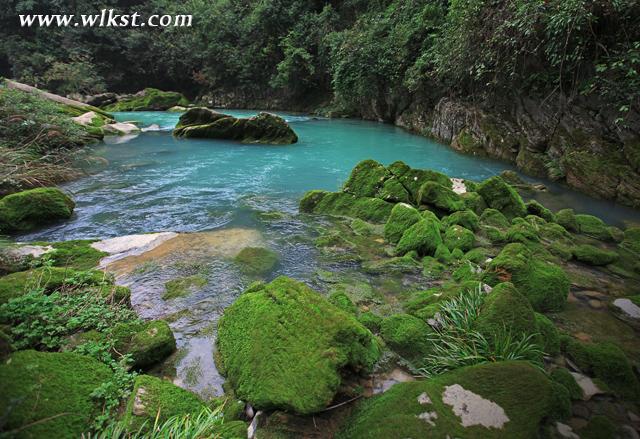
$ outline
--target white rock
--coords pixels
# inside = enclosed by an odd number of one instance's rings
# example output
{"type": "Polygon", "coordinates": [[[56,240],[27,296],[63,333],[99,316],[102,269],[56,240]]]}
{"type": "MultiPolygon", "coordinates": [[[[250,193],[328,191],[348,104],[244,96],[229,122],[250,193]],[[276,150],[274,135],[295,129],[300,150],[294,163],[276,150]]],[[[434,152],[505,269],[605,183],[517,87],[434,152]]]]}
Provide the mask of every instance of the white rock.
{"type": "Polygon", "coordinates": [[[588,401],[593,395],[604,393],[601,389],[599,389],[593,381],[588,377],[582,374],[575,372],[570,372],[583,392],[583,400],[588,401]]]}
{"type": "Polygon", "coordinates": [[[463,179],[457,178],[451,178],[452,186],[452,190],[457,194],[463,194],[467,192],[467,189],[463,179]]]}
{"type": "Polygon", "coordinates": [[[253,419],[250,425],[247,430],[247,438],[249,439],[253,439],[256,437],[256,433],[258,425],[259,418],[262,414],[263,412],[262,411],[258,411],[253,418],[253,419]]]}
{"type": "Polygon", "coordinates": [[[89,111],[79,116],[75,117],[72,118],[73,121],[83,126],[86,126],[91,124],[93,120],[98,115],[93,111],[89,111]]]}
{"type": "Polygon", "coordinates": [[[620,309],[625,315],[633,319],[640,319],[640,307],[634,303],[630,299],[624,298],[619,298],[613,301],[613,305],[620,309]]]}
{"type": "Polygon", "coordinates": [[[495,403],[465,389],[460,384],[455,384],[445,387],[442,397],[443,403],[451,406],[453,411],[461,420],[461,425],[465,427],[480,425],[486,428],[494,428],[501,429],[509,420],[502,407],[495,403]]]}
{"type": "Polygon", "coordinates": [[[431,425],[435,427],[435,422],[434,422],[438,417],[438,416],[437,412],[433,411],[434,412],[425,412],[418,415],[417,416],[418,418],[431,425]]]}
{"type": "Polygon", "coordinates": [[[27,256],[31,256],[37,258],[53,250],[53,247],[49,246],[29,245],[20,245],[22,246],[12,248],[7,251],[8,254],[13,257],[19,258],[27,256]]]}
{"type": "Polygon", "coordinates": [[[173,232],[162,232],[158,233],[131,235],[112,238],[92,243],[91,246],[97,250],[110,254],[101,260],[100,267],[105,267],[111,263],[122,258],[142,254],[179,235],[173,232]]]}
{"type": "Polygon", "coordinates": [[[429,397],[426,392],[424,392],[418,396],[417,400],[419,404],[423,405],[432,403],[431,399],[429,397]]]}
{"type": "Polygon", "coordinates": [[[110,135],[127,135],[135,133],[140,132],[140,128],[135,125],[130,123],[116,122],[117,123],[107,124],[102,127],[105,134],[110,135]]]}
{"type": "Polygon", "coordinates": [[[568,425],[558,422],[556,422],[556,429],[560,436],[564,438],[571,439],[580,439],[580,438],[577,434],[573,432],[571,427],[568,425]]]}

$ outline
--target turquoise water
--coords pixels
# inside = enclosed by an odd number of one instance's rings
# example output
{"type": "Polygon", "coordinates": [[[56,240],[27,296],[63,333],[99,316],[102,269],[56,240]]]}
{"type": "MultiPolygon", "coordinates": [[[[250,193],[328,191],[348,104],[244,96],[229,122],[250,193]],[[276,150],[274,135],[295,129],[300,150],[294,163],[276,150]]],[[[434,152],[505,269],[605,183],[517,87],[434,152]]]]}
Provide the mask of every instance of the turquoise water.
{"type": "MultiPolygon", "coordinates": [[[[389,125],[355,120],[331,120],[283,114],[300,137],[299,143],[290,146],[248,145],[218,140],[174,139],[170,132],[180,114],[158,112],[116,113],[119,121],[137,121],[143,126],[158,124],[160,131],[148,131],[126,142],[104,144],[98,151],[108,159],[110,166],[97,174],[65,186],[77,199],[77,208],[73,220],[22,238],[57,240],[80,238],[99,238],[154,231],[201,231],[228,225],[245,225],[249,220],[246,212],[253,210],[296,212],[298,198],[308,189],[336,190],[347,177],[353,166],[363,159],[373,158],[385,164],[401,159],[413,167],[435,169],[451,176],[479,180],[513,167],[503,162],[459,154],[448,147],[389,125]]],[[[638,212],[595,200],[550,183],[551,193],[541,197],[546,204],[556,208],[573,207],[580,211],[596,213],[614,224],[638,218],[638,212]]],[[[250,111],[231,111],[235,115],[244,116],[254,114],[250,111]]]]}

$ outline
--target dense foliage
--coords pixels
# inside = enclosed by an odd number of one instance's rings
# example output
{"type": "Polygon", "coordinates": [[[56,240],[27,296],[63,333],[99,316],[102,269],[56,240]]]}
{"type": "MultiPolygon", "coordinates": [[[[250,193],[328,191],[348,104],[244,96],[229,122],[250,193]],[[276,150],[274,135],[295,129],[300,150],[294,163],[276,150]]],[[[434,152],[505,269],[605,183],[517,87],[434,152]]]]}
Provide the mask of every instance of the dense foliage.
{"type": "Polygon", "coordinates": [[[640,32],[636,24],[640,7],[635,0],[444,0],[311,1],[275,0],[229,1],[184,0],[179,2],[106,0],[99,5],[85,0],[75,1],[12,0],[0,13],[0,73],[63,93],[92,93],[104,90],[134,91],[149,85],[193,94],[206,93],[251,97],[285,96],[290,103],[328,102],[332,95],[340,108],[356,113],[374,102],[390,115],[403,108],[408,94],[428,95],[442,89],[462,93],[524,91],[544,97],[554,92],[567,96],[582,94],[601,96],[622,114],[637,106],[640,99],[640,32]],[[97,13],[103,7],[142,14],[193,14],[193,28],[20,28],[17,13],[97,13]]]}

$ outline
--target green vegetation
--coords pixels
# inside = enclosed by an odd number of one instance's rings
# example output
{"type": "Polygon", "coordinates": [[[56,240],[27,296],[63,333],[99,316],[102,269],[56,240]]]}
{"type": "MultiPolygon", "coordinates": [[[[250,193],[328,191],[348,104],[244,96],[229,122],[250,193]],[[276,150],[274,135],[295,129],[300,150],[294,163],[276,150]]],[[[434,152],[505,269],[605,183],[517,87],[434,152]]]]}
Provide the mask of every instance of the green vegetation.
{"type": "Polygon", "coordinates": [[[581,387],[577,383],[575,379],[567,369],[563,368],[556,368],[551,371],[550,376],[552,380],[558,383],[566,388],[569,392],[571,399],[576,400],[581,400],[583,397],[583,392],[581,387]]]}
{"type": "Polygon", "coordinates": [[[475,238],[473,232],[459,225],[451,225],[446,231],[444,239],[444,243],[450,250],[459,249],[466,252],[472,249],[474,244],[475,238]]]}
{"type": "Polygon", "coordinates": [[[131,111],[165,110],[178,105],[183,106],[189,104],[188,100],[181,94],[176,92],[169,92],[160,90],[153,88],[146,88],[139,93],[133,96],[126,98],[106,107],[105,110],[110,112],[131,111]]]}
{"type": "Polygon", "coordinates": [[[442,239],[440,233],[440,224],[437,220],[429,219],[422,219],[405,230],[396,247],[396,253],[399,255],[404,255],[415,250],[419,255],[426,256],[433,255],[440,244],[442,244],[442,239]]]}
{"type": "Polygon", "coordinates": [[[187,296],[195,290],[200,289],[207,285],[208,281],[207,279],[200,275],[193,275],[185,277],[173,279],[165,283],[165,293],[161,296],[165,300],[169,300],[180,297],[187,296]]]}
{"type": "Polygon", "coordinates": [[[278,254],[271,250],[266,248],[258,248],[248,247],[241,250],[239,254],[234,259],[240,270],[247,274],[257,276],[263,276],[272,272],[279,262],[279,258],[278,254]]]}
{"type": "Polygon", "coordinates": [[[71,218],[75,204],[71,198],[57,188],[38,188],[8,195],[0,200],[0,233],[24,232],[58,221],[71,218]]]}
{"type": "Polygon", "coordinates": [[[591,245],[580,245],[575,247],[572,251],[575,258],[580,261],[590,265],[599,266],[607,265],[616,262],[619,257],[617,253],[612,251],[608,251],[591,245]]]}
{"type": "Polygon", "coordinates": [[[382,338],[389,347],[407,359],[415,363],[420,364],[421,360],[430,352],[431,345],[430,336],[432,332],[431,328],[422,320],[409,314],[396,314],[382,320],[380,327],[380,333],[382,338]]]}
{"type": "Polygon", "coordinates": [[[486,202],[488,206],[499,211],[510,220],[516,217],[525,217],[526,209],[525,205],[517,191],[507,184],[499,177],[492,177],[479,185],[477,191],[486,202]]]}
{"type": "Polygon", "coordinates": [[[418,210],[407,204],[401,203],[397,203],[393,208],[384,228],[384,235],[386,240],[392,243],[397,243],[403,235],[404,231],[422,219],[422,217],[418,210]]]}

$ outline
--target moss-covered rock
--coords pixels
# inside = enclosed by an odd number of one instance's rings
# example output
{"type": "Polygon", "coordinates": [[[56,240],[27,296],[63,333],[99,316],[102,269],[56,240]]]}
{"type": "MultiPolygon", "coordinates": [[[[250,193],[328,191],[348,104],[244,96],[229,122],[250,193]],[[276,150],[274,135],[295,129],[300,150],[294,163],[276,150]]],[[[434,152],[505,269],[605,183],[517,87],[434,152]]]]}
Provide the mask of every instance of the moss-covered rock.
{"type": "Polygon", "coordinates": [[[392,177],[385,180],[382,186],[379,190],[376,196],[388,202],[393,202],[410,203],[414,202],[413,198],[397,177],[392,177]]]}
{"type": "Polygon", "coordinates": [[[312,190],[307,192],[306,192],[299,202],[299,208],[300,212],[307,213],[313,213],[315,209],[318,204],[324,197],[330,193],[330,192],[322,190],[312,190]]]}
{"type": "Polygon", "coordinates": [[[429,181],[435,182],[447,188],[452,188],[452,183],[448,176],[436,171],[428,170],[413,169],[401,161],[398,161],[393,163],[387,168],[404,188],[408,191],[412,203],[419,203],[419,191],[422,185],[429,181]]]}
{"type": "Polygon", "coordinates": [[[250,275],[262,276],[271,273],[279,263],[279,257],[277,253],[269,249],[260,247],[246,247],[240,251],[240,253],[233,259],[243,272],[250,275]]]}
{"type": "Polygon", "coordinates": [[[466,209],[470,210],[479,215],[488,207],[482,196],[476,192],[467,192],[460,195],[465,204],[466,209]]]}
{"type": "Polygon", "coordinates": [[[422,359],[429,353],[432,345],[430,338],[433,332],[429,326],[422,320],[414,316],[407,314],[396,314],[384,319],[381,324],[380,331],[381,336],[387,345],[397,353],[411,361],[419,364],[422,359]]]}
{"type": "Polygon", "coordinates": [[[379,348],[372,334],[352,316],[336,307],[305,285],[285,277],[280,277],[268,284],[255,284],[239,297],[235,303],[226,309],[218,325],[219,364],[238,397],[261,409],[271,409],[280,408],[304,414],[321,410],[331,401],[341,382],[341,372],[347,368],[354,371],[370,369],[379,357],[379,348]]]}
{"type": "Polygon", "coordinates": [[[197,289],[200,289],[207,285],[208,281],[201,275],[194,275],[190,276],[173,279],[165,283],[165,291],[162,296],[162,300],[170,300],[175,298],[187,296],[197,289]]]}
{"type": "Polygon", "coordinates": [[[145,429],[151,429],[158,418],[158,423],[162,423],[172,416],[189,414],[198,415],[206,406],[198,396],[167,381],[149,375],[138,375],[135,380],[134,387],[128,402],[123,420],[128,427],[130,431],[137,431],[145,425],[145,429]]]}
{"type": "Polygon", "coordinates": [[[345,292],[338,291],[329,295],[328,299],[330,303],[341,309],[349,314],[356,315],[358,314],[358,310],[356,306],[345,292]]]}
{"type": "Polygon", "coordinates": [[[412,294],[404,304],[404,308],[406,312],[419,318],[425,321],[429,319],[433,318],[434,314],[440,310],[440,302],[456,298],[462,295],[468,294],[479,287],[481,283],[472,280],[459,283],[453,282],[449,282],[439,287],[435,287],[424,291],[419,291],[412,294]]]}
{"type": "Polygon", "coordinates": [[[579,230],[578,224],[577,222],[575,213],[573,209],[567,209],[569,208],[560,210],[556,214],[556,222],[562,226],[566,229],[573,232],[578,232],[579,230]]]}
{"type": "Polygon", "coordinates": [[[512,224],[506,232],[505,237],[508,242],[518,242],[526,244],[529,242],[538,242],[540,239],[538,233],[538,228],[529,222],[521,218],[515,218],[512,224]]]}
{"type": "Polygon", "coordinates": [[[479,228],[479,217],[473,211],[469,210],[455,212],[443,219],[442,222],[447,228],[453,225],[459,225],[473,231],[477,231],[479,228]]]}
{"type": "Polygon", "coordinates": [[[634,253],[640,256],[640,227],[630,227],[624,231],[624,236],[623,240],[620,244],[620,248],[621,247],[634,253]]]}
{"type": "Polygon", "coordinates": [[[458,211],[466,210],[466,205],[459,195],[454,192],[453,190],[434,181],[428,181],[419,188],[417,201],[419,205],[427,205],[432,206],[443,212],[452,213],[458,211]]]}
{"type": "Polygon", "coordinates": [[[565,352],[583,372],[601,380],[613,390],[625,398],[636,399],[640,397],[640,385],[633,371],[631,363],[622,350],[616,345],[609,342],[595,343],[581,342],[566,336],[563,340],[565,352]]]}
{"type": "Polygon", "coordinates": [[[489,208],[484,210],[480,217],[480,224],[487,226],[491,226],[500,229],[507,229],[510,225],[509,220],[499,211],[495,209],[489,208]]]}
{"type": "Polygon", "coordinates": [[[381,164],[374,160],[364,160],[356,165],[353,169],[348,179],[343,186],[343,191],[361,197],[368,197],[373,198],[377,196],[385,181],[389,175],[389,171],[381,164]]]}
{"type": "Polygon", "coordinates": [[[614,241],[607,225],[600,219],[592,215],[578,214],[575,218],[577,225],[578,232],[596,239],[604,241],[614,241]]]}
{"type": "Polygon", "coordinates": [[[406,230],[422,219],[422,217],[419,211],[410,205],[403,203],[398,203],[393,208],[384,228],[384,235],[386,240],[392,243],[397,243],[400,239],[406,230]]]}
{"type": "Polygon", "coordinates": [[[378,224],[386,222],[394,205],[386,202],[378,198],[357,197],[351,194],[342,192],[338,193],[324,193],[316,191],[306,193],[301,202],[301,212],[357,218],[365,221],[378,224]]]}
{"type": "Polygon", "coordinates": [[[615,251],[610,251],[591,245],[585,245],[587,244],[574,247],[572,251],[573,256],[578,260],[587,264],[597,266],[604,266],[615,262],[619,259],[619,255],[615,251]]]}
{"type": "Polygon", "coordinates": [[[99,251],[90,245],[96,241],[90,240],[71,240],[62,242],[44,243],[40,244],[46,246],[51,246],[53,250],[45,254],[45,259],[51,262],[54,266],[63,267],[68,267],[77,270],[88,270],[97,267],[101,259],[109,254],[105,252],[99,251]]]}
{"type": "Polygon", "coordinates": [[[440,262],[446,264],[450,262],[453,258],[451,252],[445,243],[438,245],[435,252],[433,257],[440,262]]]}
{"type": "Polygon", "coordinates": [[[120,323],[113,328],[112,336],[115,342],[115,349],[122,354],[131,354],[133,361],[132,367],[136,369],[143,369],[155,365],[169,356],[176,350],[176,342],[173,334],[169,326],[165,321],[158,320],[141,323],[120,323]]]}
{"type": "Polygon", "coordinates": [[[54,222],[71,218],[76,203],[66,194],[57,188],[37,188],[8,195],[0,200],[0,232],[4,234],[29,231],[54,222]]]}
{"type": "Polygon", "coordinates": [[[375,334],[379,333],[383,318],[372,312],[368,311],[367,312],[361,313],[358,317],[358,321],[373,333],[375,334]]]}
{"type": "Polygon", "coordinates": [[[569,292],[570,282],[567,276],[560,267],[541,259],[536,258],[523,244],[516,243],[506,245],[498,256],[490,263],[483,277],[484,281],[491,285],[510,280],[528,300],[536,311],[541,312],[559,311],[564,308],[569,292]]]}
{"type": "Polygon", "coordinates": [[[508,331],[513,335],[517,337],[532,334],[536,332],[536,323],[533,309],[525,297],[510,283],[500,283],[494,287],[492,291],[486,296],[478,317],[475,323],[475,329],[489,338],[502,331],[508,331]]]}
{"type": "Polygon", "coordinates": [[[204,108],[193,108],[182,114],[173,132],[175,137],[196,138],[205,138],[233,140],[245,143],[280,144],[295,144],[299,138],[283,118],[270,113],[262,112],[255,116],[248,118],[238,118],[204,108]]]}
{"type": "Polygon", "coordinates": [[[522,199],[515,189],[506,183],[502,178],[495,176],[481,183],[478,187],[477,191],[483,198],[486,202],[488,206],[499,211],[504,214],[507,218],[511,219],[515,217],[523,217],[526,213],[526,208],[522,199]]]}
{"type": "Polygon", "coordinates": [[[525,204],[527,213],[531,215],[535,215],[542,218],[548,222],[555,222],[556,218],[552,211],[546,208],[538,202],[534,200],[529,201],[525,204]]]}
{"type": "Polygon", "coordinates": [[[558,330],[552,321],[544,315],[539,313],[535,313],[535,323],[536,333],[538,334],[537,341],[546,354],[553,356],[558,354],[560,350],[560,335],[558,330]]]}
{"type": "Polygon", "coordinates": [[[443,243],[440,233],[440,223],[434,220],[422,219],[406,230],[402,235],[396,247],[396,254],[402,255],[415,250],[420,256],[433,255],[438,246],[443,243]]]}
{"type": "Polygon", "coordinates": [[[602,415],[595,415],[589,419],[587,425],[577,431],[581,439],[612,439],[618,437],[616,433],[618,429],[616,425],[608,418],[602,415]]]}
{"type": "Polygon", "coordinates": [[[145,89],[133,95],[128,96],[115,103],[106,106],[105,110],[109,112],[134,111],[163,111],[175,106],[184,106],[190,103],[181,93],[161,90],[153,88],[145,88],[145,89]]]}
{"type": "Polygon", "coordinates": [[[450,250],[459,249],[466,252],[472,249],[475,241],[475,236],[472,231],[458,225],[454,225],[449,227],[446,231],[444,239],[444,243],[450,250]]]}
{"type": "Polygon", "coordinates": [[[551,379],[564,387],[568,390],[571,399],[576,400],[581,400],[583,397],[583,392],[581,387],[579,386],[574,377],[567,369],[563,368],[557,368],[552,370],[550,374],[551,379]]]}
{"type": "Polygon", "coordinates": [[[8,432],[13,430],[17,432],[15,437],[28,438],[76,438],[91,430],[92,419],[102,411],[92,394],[101,384],[110,380],[113,374],[108,366],[92,358],[72,353],[45,353],[28,350],[16,352],[10,356],[9,360],[0,364],[0,411],[3,415],[3,431],[8,432]]]}
{"type": "Polygon", "coordinates": [[[542,372],[525,362],[498,362],[464,368],[423,381],[417,381],[397,384],[385,393],[363,401],[345,423],[336,437],[340,439],[350,439],[429,438],[459,437],[464,438],[536,438],[540,427],[546,418],[552,418],[557,405],[554,395],[554,385],[542,372]]]}

